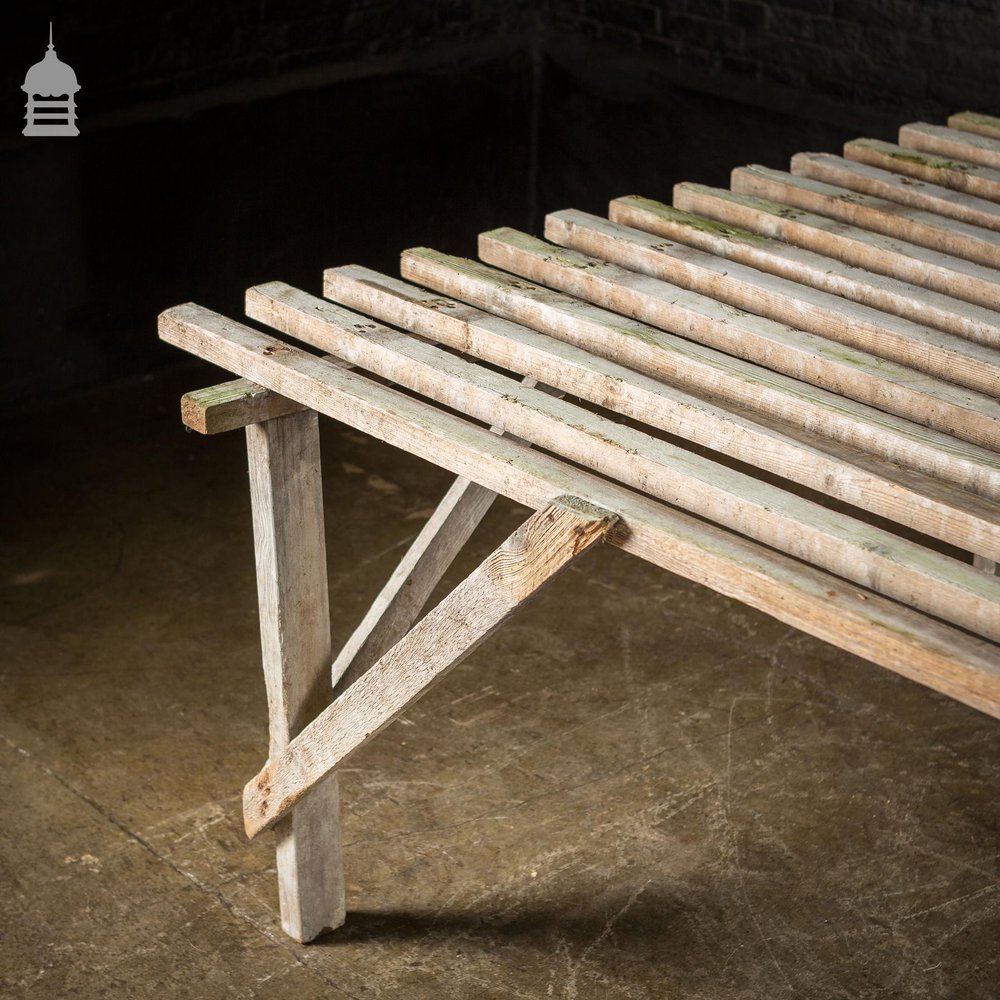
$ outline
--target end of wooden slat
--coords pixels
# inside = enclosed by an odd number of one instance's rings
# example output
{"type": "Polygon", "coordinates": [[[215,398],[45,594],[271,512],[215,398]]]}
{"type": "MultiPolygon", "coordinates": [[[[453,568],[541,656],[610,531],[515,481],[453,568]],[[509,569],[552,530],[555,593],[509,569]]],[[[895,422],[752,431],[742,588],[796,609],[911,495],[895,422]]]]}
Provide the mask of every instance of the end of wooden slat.
{"type": "Polygon", "coordinates": [[[992,116],[970,111],[965,111],[950,115],[947,122],[948,127],[961,131],[977,134],[992,138],[1000,138],[1000,117],[992,116]]]}
{"type": "Polygon", "coordinates": [[[823,154],[804,152],[800,152],[793,155],[790,160],[790,172],[794,175],[807,175],[811,164],[823,158],[829,154],[823,154]]]}
{"type": "Polygon", "coordinates": [[[185,394],[181,400],[181,419],[185,426],[201,434],[210,435],[241,428],[270,419],[301,411],[305,408],[296,402],[264,388],[246,379],[238,379],[185,394]]]}
{"type": "Polygon", "coordinates": [[[272,804],[270,798],[271,792],[270,761],[262,771],[245,785],[242,798],[244,828],[248,839],[252,840],[258,835],[275,824],[283,813],[285,807],[281,807],[279,812],[272,804]]]}
{"type": "Polygon", "coordinates": [[[559,509],[570,514],[579,521],[574,530],[574,537],[573,551],[574,555],[593,544],[605,540],[608,535],[621,521],[620,515],[584,499],[573,495],[560,495],[549,505],[554,515],[559,509]]]}

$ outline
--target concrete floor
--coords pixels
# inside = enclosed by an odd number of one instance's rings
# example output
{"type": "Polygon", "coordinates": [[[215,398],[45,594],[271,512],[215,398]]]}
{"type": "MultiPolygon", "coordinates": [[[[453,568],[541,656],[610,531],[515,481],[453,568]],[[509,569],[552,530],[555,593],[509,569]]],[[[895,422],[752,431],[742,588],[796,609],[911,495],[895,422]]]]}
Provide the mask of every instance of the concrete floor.
{"type": "MultiPolygon", "coordinates": [[[[122,390],[3,428],[8,468],[2,529],[0,665],[0,992],[4,997],[533,998],[995,998],[1000,996],[1000,723],[609,548],[591,552],[341,772],[349,917],[346,927],[309,947],[296,946],[279,931],[271,838],[248,844],[241,831],[239,793],[266,756],[265,699],[259,660],[250,521],[242,434],[207,439],[181,431],[177,395],[214,379],[204,371],[122,390]]],[[[448,483],[447,474],[327,423],[324,450],[335,642],[345,638],[448,483]]],[[[464,572],[522,520],[526,512],[498,502],[456,572],[464,572]]]]}

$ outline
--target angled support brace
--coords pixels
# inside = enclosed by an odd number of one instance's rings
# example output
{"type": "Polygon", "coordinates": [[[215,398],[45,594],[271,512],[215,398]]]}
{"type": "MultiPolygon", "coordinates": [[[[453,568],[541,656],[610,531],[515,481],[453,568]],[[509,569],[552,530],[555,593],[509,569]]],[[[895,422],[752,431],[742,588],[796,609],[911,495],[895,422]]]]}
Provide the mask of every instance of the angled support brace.
{"type": "MultiPolygon", "coordinates": [[[[454,482],[406,553],[359,625],[332,664],[332,683],[338,696],[362,675],[412,627],[437,584],[489,510],[498,494],[460,475],[454,482]]],[[[560,398],[562,393],[525,376],[521,383],[560,398]]],[[[499,436],[503,436],[503,430],[497,426],[490,429],[499,436]]]]}
{"type": "Polygon", "coordinates": [[[319,785],[347,758],[413,704],[434,683],[460,662],[568,563],[605,536],[618,520],[618,515],[574,497],[561,497],[534,514],[438,605],[278,753],[273,753],[267,765],[244,789],[244,823],[250,838],[280,821],[305,794],[319,785]]]}

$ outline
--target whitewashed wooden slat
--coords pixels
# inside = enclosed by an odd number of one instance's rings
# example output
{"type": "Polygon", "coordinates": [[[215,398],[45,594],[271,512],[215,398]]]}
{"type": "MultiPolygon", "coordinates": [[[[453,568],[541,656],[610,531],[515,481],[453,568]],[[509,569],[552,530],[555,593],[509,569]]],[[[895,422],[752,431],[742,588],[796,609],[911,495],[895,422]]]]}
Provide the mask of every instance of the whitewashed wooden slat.
{"type": "MultiPolygon", "coordinates": [[[[472,417],[494,423],[546,450],[860,584],[1000,641],[1000,586],[984,588],[982,576],[966,565],[667,442],[521,384],[515,380],[277,281],[247,291],[248,316],[472,417]]],[[[993,533],[993,548],[1000,547],[1000,526],[993,533]]]]}
{"type": "Polygon", "coordinates": [[[1000,400],[932,378],[866,352],[742,311],[710,297],[570,250],[561,249],[515,230],[503,229],[480,235],[479,256],[489,263],[583,299],[627,317],[685,337],[776,372],[920,424],[983,447],[1000,451],[1000,400]]]}
{"type": "Polygon", "coordinates": [[[603,357],[431,291],[353,264],[324,272],[324,295],[335,302],[514,372],[530,373],[570,394],[757,467],[969,551],[993,551],[998,541],[1000,506],[966,491],[775,420],[761,417],[731,403],[724,406],[674,388],[603,357]]]}
{"type": "Polygon", "coordinates": [[[536,510],[560,494],[577,494],[620,515],[623,523],[607,536],[610,544],[766,612],[784,622],[1000,717],[1000,646],[945,625],[898,604],[847,584],[830,575],[533,450],[348,371],[196,305],[187,304],[164,311],[159,318],[159,334],[163,340],[358,429],[476,481],[536,510]]]}
{"type": "Polygon", "coordinates": [[[775,418],[890,461],[954,483],[993,500],[1000,500],[997,454],[883,412],[639,322],[511,274],[512,266],[504,270],[423,248],[407,250],[401,257],[401,272],[405,278],[612,360],[677,387],[745,408],[761,419],[775,418]]]}
{"type": "Polygon", "coordinates": [[[612,221],[705,250],[714,254],[836,295],[944,331],[985,346],[1000,348],[1000,311],[989,309],[903,281],[867,270],[801,247],[684,211],[657,201],[637,196],[628,196],[610,201],[609,216],[612,221]]]}
{"type": "Polygon", "coordinates": [[[731,175],[731,186],[734,191],[780,202],[786,205],[816,213],[887,236],[900,239],[992,268],[1000,267],[1000,233],[931,213],[902,206],[884,199],[849,191],[843,188],[756,165],[734,169],[731,175]]]}
{"type": "Polygon", "coordinates": [[[1000,168],[1000,138],[922,122],[902,125],[899,130],[899,144],[904,147],[945,156],[951,156],[993,168],[1000,168]]]}
{"type": "Polygon", "coordinates": [[[986,347],[843,298],[695,248],[666,242],[661,238],[588,213],[570,210],[547,215],[544,234],[552,242],[700,293],[727,304],[859,350],[979,392],[995,395],[1000,387],[1000,351],[986,347]]]}
{"type": "Polygon", "coordinates": [[[958,220],[972,225],[1000,231],[1000,204],[943,186],[827,153],[799,153],[792,157],[790,170],[794,175],[809,178],[958,220]]]}
{"type": "Polygon", "coordinates": [[[896,144],[868,138],[860,138],[844,143],[844,155],[847,159],[892,171],[1000,203],[1000,170],[946,157],[942,157],[906,149],[896,144]]]}
{"type": "Polygon", "coordinates": [[[818,252],[872,272],[890,276],[994,310],[1000,300],[1000,270],[878,233],[772,200],[685,182],[675,186],[673,202],[678,208],[818,252]]]}

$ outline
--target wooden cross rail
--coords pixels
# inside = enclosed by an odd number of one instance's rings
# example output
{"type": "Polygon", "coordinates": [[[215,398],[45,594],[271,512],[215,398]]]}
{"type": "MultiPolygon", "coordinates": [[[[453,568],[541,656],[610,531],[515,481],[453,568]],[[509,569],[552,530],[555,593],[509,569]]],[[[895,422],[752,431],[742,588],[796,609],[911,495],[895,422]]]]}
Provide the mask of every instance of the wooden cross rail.
{"type": "Polygon", "coordinates": [[[1000,120],[966,111],[943,127],[918,123],[902,127],[898,145],[860,138],[846,144],[842,155],[798,153],[788,173],[759,166],[734,170],[731,191],[679,183],[672,206],[635,195],[612,200],[607,218],[568,209],[546,217],[545,240],[507,228],[480,235],[478,262],[419,247],[402,254],[401,280],[354,265],[325,271],[323,300],[277,281],[247,290],[247,315],[321,355],[189,303],[161,314],[160,337],[241,377],[183,397],[183,422],[205,434],[246,427],[270,730],[269,760],[243,791],[247,834],[276,828],[282,924],[301,942],[343,922],[345,906],[339,850],[337,768],[467,655],[562,567],[600,539],[1000,718],[1000,120]],[[459,476],[339,655],[331,651],[318,433],[319,412],[443,467],[459,476]],[[498,494],[535,511],[522,526],[422,620],[422,607],[498,494]]]}

